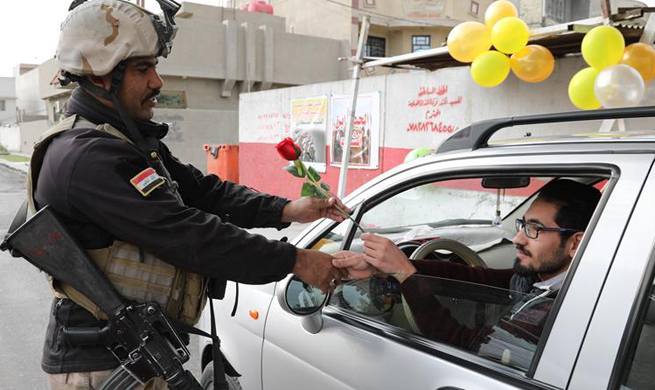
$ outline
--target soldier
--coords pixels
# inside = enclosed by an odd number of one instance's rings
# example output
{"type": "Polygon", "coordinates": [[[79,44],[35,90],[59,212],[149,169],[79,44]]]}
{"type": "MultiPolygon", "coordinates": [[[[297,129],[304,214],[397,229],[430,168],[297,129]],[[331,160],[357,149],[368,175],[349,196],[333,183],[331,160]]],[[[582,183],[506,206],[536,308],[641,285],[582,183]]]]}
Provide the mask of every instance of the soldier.
{"type": "MultiPolygon", "coordinates": [[[[209,280],[231,280],[244,283],[259,284],[280,280],[290,272],[325,291],[332,289],[341,277],[340,271],[331,266],[331,256],[317,251],[302,250],[283,242],[270,241],[261,236],[250,234],[240,228],[261,227],[285,228],[292,222],[308,222],[324,217],[343,220],[334,205],[344,206],[338,199],[320,200],[309,197],[293,201],[260,193],[211,175],[205,176],[195,168],[176,159],[162,140],[168,129],[167,124],[152,122],[153,108],[163,83],[156,69],[158,56],[168,56],[176,30],[173,17],[180,5],[169,0],[158,0],[165,12],[163,19],[129,2],[120,0],[76,0],[62,25],[56,56],[62,83],[78,82],[68,102],[66,118],[43,135],[32,156],[28,184],[28,206],[32,213],[48,204],[54,209],[71,232],[125,297],[138,301],[158,301],[168,317],[190,324],[197,322],[206,301],[209,280]]],[[[51,389],[93,389],[118,365],[116,359],[101,345],[81,348],[68,345],[62,334],[63,327],[103,327],[106,317],[92,302],[69,286],[52,279],[55,294],[44,347],[42,367],[48,375],[51,389]]],[[[161,388],[150,382],[148,389],[161,388]]]]}

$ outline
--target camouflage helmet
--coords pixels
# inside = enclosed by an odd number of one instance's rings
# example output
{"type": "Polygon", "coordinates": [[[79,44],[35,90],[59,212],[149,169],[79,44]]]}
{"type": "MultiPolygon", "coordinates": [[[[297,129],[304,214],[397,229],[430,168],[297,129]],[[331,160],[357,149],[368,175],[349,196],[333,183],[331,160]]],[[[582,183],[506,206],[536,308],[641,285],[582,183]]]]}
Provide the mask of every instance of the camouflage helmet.
{"type": "Polygon", "coordinates": [[[61,25],[58,45],[55,58],[57,66],[62,70],[71,74],[80,76],[89,75],[102,76],[110,73],[120,62],[133,57],[167,55],[170,51],[177,28],[172,19],[176,9],[169,15],[170,11],[166,12],[166,24],[158,16],[134,4],[121,0],[98,0],[82,1],[78,0],[71,5],[72,10],[61,25]]]}

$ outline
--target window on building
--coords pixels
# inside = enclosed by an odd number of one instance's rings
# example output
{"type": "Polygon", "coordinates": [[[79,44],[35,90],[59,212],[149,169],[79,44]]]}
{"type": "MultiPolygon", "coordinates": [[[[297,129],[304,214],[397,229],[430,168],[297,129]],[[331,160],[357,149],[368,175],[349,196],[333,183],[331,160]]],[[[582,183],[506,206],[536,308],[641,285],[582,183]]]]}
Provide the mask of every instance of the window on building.
{"type": "Polygon", "coordinates": [[[590,18],[589,7],[589,0],[546,0],[545,3],[544,16],[548,19],[556,23],[563,23],[590,18]]]}
{"type": "Polygon", "coordinates": [[[471,1],[470,6],[470,10],[468,11],[472,14],[477,16],[479,12],[479,3],[475,1],[471,1]]]}
{"type": "Polygon", "coordinates": [[[431,48],[431,36],[427,35],[413,35],[412,38],[412,52],[416,52],[429,49],[431,48]]]}
{"type": "Polygon", "coordinates": [[[6,109],[6,101],[1,99],[0,100],[0,111],[5,111],[6,109]]]}
{"type": "Polygon", "coordinates": [[[366,43],[364,54],[364,56],[369,57],[386,57],[386,39],[381,37],[369,36],[366,43]]]}
{"type": "Polygon", "coordinates": [[[553,20],[553,21],[561,23],[565,21],[566,17],[566,0],[547,0],[545,5],[546,5],[545,13],[548,18],[553,20]]]}
{"type": "Polygon", "coordinates": [[[376,0],[365,0],[364,3],[364,7],[375,7],[376,3],[376,0]]]}

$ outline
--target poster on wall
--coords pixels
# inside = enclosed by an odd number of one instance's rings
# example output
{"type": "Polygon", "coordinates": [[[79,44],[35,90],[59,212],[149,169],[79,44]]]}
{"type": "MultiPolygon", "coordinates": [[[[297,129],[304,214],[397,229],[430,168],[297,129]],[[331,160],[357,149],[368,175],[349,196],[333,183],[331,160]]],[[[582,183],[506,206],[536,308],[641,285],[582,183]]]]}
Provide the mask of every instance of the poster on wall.
{"type": "Polygon", "coordinates": [[[300,158],[307,166],[311,166],[319,172],[326,173],[326,147],[327,113],[328,99],[326,95],[321,97],[316,97],[290,100],[290,125],[291,137],[297,145],[301,148],[302,152],[300,158]]]}
{"type": "MultiPolygon", "coordinates": [[[[377,169],[379,165],[380,109],[380,92],[372,92],[358,95],[356,110],[352,131],[349,168],[372,169],[377,169]]],[[[329,124],[330,146],[330,165],[340,167],[342,159],[347,118],[351,102],[351,95],[334,95],[331,100],[330,120],[329,124]]]]}

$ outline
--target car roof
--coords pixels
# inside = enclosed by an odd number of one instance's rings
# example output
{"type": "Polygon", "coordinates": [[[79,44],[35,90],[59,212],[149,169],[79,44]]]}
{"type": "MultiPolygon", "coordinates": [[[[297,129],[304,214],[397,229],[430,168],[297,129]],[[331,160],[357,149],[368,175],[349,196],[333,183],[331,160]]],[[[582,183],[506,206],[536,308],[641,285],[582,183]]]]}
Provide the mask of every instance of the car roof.
{"type": "Polygon", "coordinates": [[[496,140],[489,141],[489,146],[506,146],[532,144],[573,143],[622,143],[633,143],[638,142],[651,143],[655,142],[655,131],[651,130],[643,131],[606,132],[589,132],[560,135],[539,136],[535,137],[530,136],[519,138],[496,140]]]}

